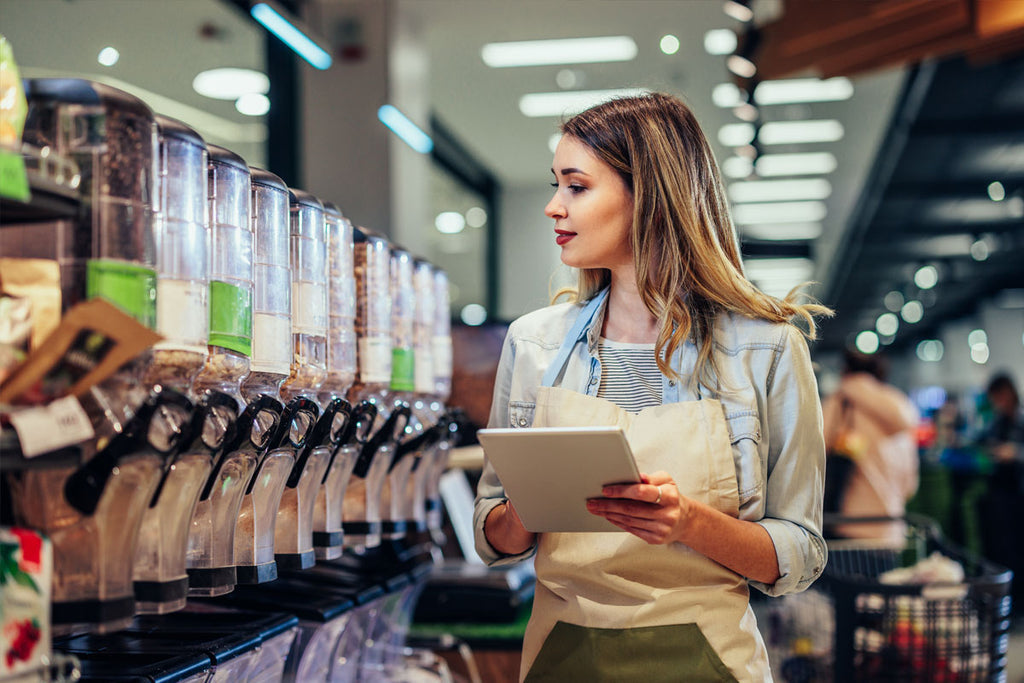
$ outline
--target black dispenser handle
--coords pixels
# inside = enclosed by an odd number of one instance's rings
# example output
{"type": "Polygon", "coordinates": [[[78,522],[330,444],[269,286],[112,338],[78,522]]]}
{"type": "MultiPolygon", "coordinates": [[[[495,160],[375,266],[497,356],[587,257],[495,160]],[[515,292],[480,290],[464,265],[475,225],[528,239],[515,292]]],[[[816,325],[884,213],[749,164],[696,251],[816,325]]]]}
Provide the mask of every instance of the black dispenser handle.
{"type": "Polygon", "coordinates": [[[411,407],[406,402],[399,402],[394,405],[388,418],[380,428],[363,446],[353,471],[354,475],[365,478],[369,470],[370,464],[380,448],[398,441],[408,423],[411,413],[411,407]]]}
{"type": "MultiPolygon", "coordinates": [[[[283,408],[280,402],[268,395],[261,395],[250,402],[234,422],[234,427],[229,435],[223,440],[220,455],[217,459],[199,500],[208,500],[218,479],[220,471],[229,454],[244,448],[251,448],[258,454],[265,452],[270,440],[280,424],[283,408]],[[270,433],[269,438],[257,441],[254,431],[257,419],[262,414],[271,416],[272,423],[266,431],[270,433]]],[[[252,486],[251,479],[248,487],[252,486]]]]}
{"type": "Polygon", "coordinates": [[[345,415],[346,423],[351,412],[351,406],[345,399],[335,398],[330,402],[319,417],[309,428],[302,441],[302,445],[297,447],[297,456],[286,485],[290,488],[297,487],[312,451],[333,442],[332,435],[332,429],[335,418],[339,412],[345,415]]]}

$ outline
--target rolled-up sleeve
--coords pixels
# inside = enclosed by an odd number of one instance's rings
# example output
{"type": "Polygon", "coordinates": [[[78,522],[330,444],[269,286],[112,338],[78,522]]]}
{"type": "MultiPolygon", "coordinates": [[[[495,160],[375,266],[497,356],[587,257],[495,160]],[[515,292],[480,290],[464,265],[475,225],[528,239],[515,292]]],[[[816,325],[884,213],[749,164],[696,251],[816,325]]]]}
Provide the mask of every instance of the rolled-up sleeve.
{"type": "Polygon", "coordinates": [[[787,328],[781,350],[768,379],[766,403],[769,440],[764,516],[759,522],[768,532],[776,548],[780,577],[772,586],[754,581],[750,584],[769,595],[776,596],[803,591],[819,577],[825,566],[827,551],[822,532],[822,505],[824,482],[825,453],[820,402],[807,344],[797,329],[787,328]]]}
{"type": "MultiPolygon", "coordinates": [[[[474,512],[474,527],[475,547],[478,554],[487,565],[496,566],[517,563],[533,555],[536,549],[535,545],[523,553],[515,555],[502,554],[493,548],[487,540],[484,533],[484,523],[489,513],[506,499],[505,492],[492,467],[485,457],[484,467],[477,489],[474,512]]],[[[488,427],[508,427],[508,407],[515,355],[513,324],[505,338],[497,371],[488,427]]]]}

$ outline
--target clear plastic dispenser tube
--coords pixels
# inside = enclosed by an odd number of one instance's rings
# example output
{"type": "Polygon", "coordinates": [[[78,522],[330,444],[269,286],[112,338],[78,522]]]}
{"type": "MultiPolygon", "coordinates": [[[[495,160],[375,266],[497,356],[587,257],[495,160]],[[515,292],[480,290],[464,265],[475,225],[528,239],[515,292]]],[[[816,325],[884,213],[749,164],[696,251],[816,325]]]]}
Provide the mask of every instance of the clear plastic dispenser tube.
{"type": "MultiPolygon", "coordinates": [[[[356,290],[356,331],[358,368],[355,381],[349,392],[349,400],[354,405],[362,401],[372,404],[378,412],[375,422],[370,431],[371,437],[380,431],[392,411],[390,403],[390,384],[392,371],[391,300],[390,256],[391,248],[387,240],[367,229],[355,225],[353,229],[354,267],[356,290]]],[[[376,449],[367,444],[362,449],[345,494],[342,513],[345,546],[354,548],[375,547],[381,542],[380,490],[390,462],[390,454],[376,459],[376,449]]]]}
{"type": "MultiPolygon", "coordinates": [[[[83,206],[78,218],[20,225],[5,225],[0,234],[0,251],[5,258],[40,259],[56,263],[60,282],[51,284],[62,312],[87,299],[101,297],[153,330],[156,326],[156,271],[153,224],[157,147],[156,125],[152,110],[138,98],[110,86],[81,79],[27,79],[25,89],[29,108],[22,140],[26,144],[77,164],[80,176],[79,191],[83,206]]],[[[98,387],[84,403],[98,432],[106,436],[121,430],[148,392],[140,379],[150,354],[145,354],[98,387]]]]}
{"type": "Polygon", "coordinates": [[[292,360],[291,281],[289,197],[288,188],[278,176],[251,166],[251,217],[255,239],[254,266],[253,337],[249,375],[242,382],[241,390],[244,399],[249,403],[262,394],[279,399],[281,383],[289,376],[292,360]]]}
{"type": "Polygon", "coordinates": [[[253,343],[254,285],[254,222],[250,212],[251,188],[249,168],[241,157],[221,147],[208,145],[209,156],[208,179],[208,212],[211,231],[211,248],[209,293],[210,311],[209,319],[208,358],[194,385],[197,392],[207,389],[219,391],[236,398],[239,412],[245,408],[241,392],[241,381],[249,374],[253,343]]]}
{"type": "Polygon", "coordinates": [[[207,150],[204,141],[196,132],[179,121],[157,115],[158,150],[154,231],[156,258],[156,331],[164,338],[154,345],[153,358],[143,379],[149,384],[158,384],[188,393],[196,376],[206,362],[209,310],[209,270],[210,234],[207,216],[207,150]]]}
{"type": "Polygon", "coordinates": [[[335,397],[345,397],[355,380],[358,367],[356,349],[356,287],[354,271],[353,226],[336,205],[331,203],[324,203],[327,255],[327,349],[326,376],[320,386],[319,395],[322,406],[335,397]]]}
{"type": "Polygon", "coordinates": [[[330,448],[315,442],[312,438],[320,413],[316,403],[302,396],[291,399],[286,407],[283,421],[287,428],[282,430],[284,437],[277,448],[287,449],[296,454],[295,461],[286,481],[274,524],[274,557],[279,569],[305,569],[315,565],[315,554],[312,543],[312,522],[315,499],[329,464],[330,448]]]}
{"type": "MultiPolygon", "coordinates": [[[[445,412],[447,402],[451,394],[453,370],[453,348],[451,332],[450,285],[447,273],[436,267],[434,274],[434,315],[432,347],[434,390],[430,406],[433,413],[440,415],[445,412]]],[[[454,432],[448,432],[438,443],[427,462],[425,502],[428,529],[436,536],[440,534],[443,526],[443,514],[440,493],[440,479],[448,465],[454,432]]]]}

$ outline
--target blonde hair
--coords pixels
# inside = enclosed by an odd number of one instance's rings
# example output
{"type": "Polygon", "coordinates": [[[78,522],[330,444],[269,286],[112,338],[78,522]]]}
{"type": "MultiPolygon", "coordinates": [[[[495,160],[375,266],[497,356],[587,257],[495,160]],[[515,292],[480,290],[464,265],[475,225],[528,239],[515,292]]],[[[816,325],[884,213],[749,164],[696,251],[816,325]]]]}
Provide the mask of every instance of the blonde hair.
{"type": "MultiPolygon", "coordinates": [[[[831,310],[815,302],[800,303],[801,287],[795,288],[782,300],[759,291],[744,275],[737,236],[729,214],[719,171],[706,138],[690,108],[676,97],[661,93],[650,94],[607,101],[571,118],[561,126],[562,133],[581,142],[618,173],[632,193],[634,208],[630,239],[639,292],[645,305],[658,321],[659,331],[655,347],[659,370],[669,377],[681,379],[670,366],[671,355],[690,337],[699,347],[695,378],[706,384],[713,374],[713,333],[716,316],[726,311],[752,318],[791,324],[798,318],[806,323],[805,337],[816,338],[815,315],[831,315],[831,310]]],[[[557,292],[556,298],[568,293],[575,301],[586,301],[611,282],[607,269],[580,269],[576,291],[557,292]]]]}

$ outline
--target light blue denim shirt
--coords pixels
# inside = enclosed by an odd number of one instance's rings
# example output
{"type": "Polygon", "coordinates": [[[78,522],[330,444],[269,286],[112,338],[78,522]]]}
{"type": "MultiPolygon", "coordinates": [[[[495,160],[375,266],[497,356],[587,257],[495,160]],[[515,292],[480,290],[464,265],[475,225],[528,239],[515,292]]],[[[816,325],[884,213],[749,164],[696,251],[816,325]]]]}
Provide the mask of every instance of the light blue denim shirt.
{"type": "MultiPolygon", "coordinates": [[[[825,452],[820,404],[807,344],[796,328],[726,313],[720,314],[714,332],[714,357],[718,384],[710,389],[685,380],[693,375],[698,348],[690,341],[676,350],[671,364],[685,381],[662,378],[663,401],[670,402],[716,398],[723,404],[737,475],[741,519],[756,522],[768,531],[777,553],[780,578],[771,586],[752,581],[751,585],[772,596],[803,591],[819,576],[826,562],[826,548],[821,532],[825,452]]],[[[531,427],[536,397],[543,378],[583,306],[569,303],[550,306],[525,315],[512,323],[503,344],[488,427],[531,427]]],[[[601,371],[597,349],[606,304],[602,302],[590,325],[582,331],[556,384],[594,397],[600,385],[601,371]]],[[[499,554],[485,539],[482,527],[488,513],[506,497],[492,468],[486,463],[478,488],[474,518],[477,552],[490,565],[514,563],[532,555],[536,548],[515,556],[499,554]]]]}

